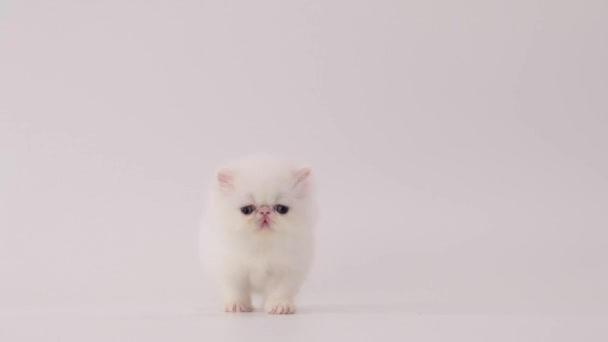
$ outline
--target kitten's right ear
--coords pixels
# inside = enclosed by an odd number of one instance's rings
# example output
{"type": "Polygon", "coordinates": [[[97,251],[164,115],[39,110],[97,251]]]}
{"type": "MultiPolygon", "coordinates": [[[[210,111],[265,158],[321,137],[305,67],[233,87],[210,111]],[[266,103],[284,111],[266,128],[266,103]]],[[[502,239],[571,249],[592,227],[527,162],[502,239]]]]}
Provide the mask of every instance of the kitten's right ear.
{"type": "Polygon", "coordinates": [[[217,180],[219,185],[221,189],[226,190],[228,190],[233,189],[234,185],[235,172],[233,170],[227,169],[222,169],[218,171],[217,176],[217,180]]]}

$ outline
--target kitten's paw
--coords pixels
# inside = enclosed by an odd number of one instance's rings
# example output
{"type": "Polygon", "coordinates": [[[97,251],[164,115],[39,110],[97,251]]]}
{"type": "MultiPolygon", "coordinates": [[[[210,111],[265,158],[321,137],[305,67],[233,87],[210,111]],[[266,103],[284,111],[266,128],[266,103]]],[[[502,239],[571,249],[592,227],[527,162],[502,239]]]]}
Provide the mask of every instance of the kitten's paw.
{"type": "Polygon", "coordinates": [[[251,304],[243,302],[233,301],[231,302],[227,302],[224,307],[224,311],[227,312],[249,312],[253,311],[253,308],[251,304]]]}
{"type": "Polygon", "coordinates": [[[270,300],[265,305],[265,309],[266,313],[271,314],[295,314],[295,305],[289,300],[270,300]]]}

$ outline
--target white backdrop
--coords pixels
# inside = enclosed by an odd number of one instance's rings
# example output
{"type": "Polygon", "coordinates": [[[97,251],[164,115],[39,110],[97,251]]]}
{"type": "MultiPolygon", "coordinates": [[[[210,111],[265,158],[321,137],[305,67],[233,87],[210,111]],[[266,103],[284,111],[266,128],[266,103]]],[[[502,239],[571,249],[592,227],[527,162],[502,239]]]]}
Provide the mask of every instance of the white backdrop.
{"type": "Polygon", "coordinates": [[[79,306],[121,305],[211,307],[214,294],[198,266],[196,239],[202,199],[210,173],[219,162],[253,152],[268,151],[297,158],[313,165],[322,212],[318,233],[317,262],[300,300],[302,306],[329,303],[371,304],[378,296],[422,310],[501,311],[605,311],[608,306],[608,136],[608,3],[604,1],[238,1],[8,1],[0,2],[0,305],[2,311],[79,306]]]}

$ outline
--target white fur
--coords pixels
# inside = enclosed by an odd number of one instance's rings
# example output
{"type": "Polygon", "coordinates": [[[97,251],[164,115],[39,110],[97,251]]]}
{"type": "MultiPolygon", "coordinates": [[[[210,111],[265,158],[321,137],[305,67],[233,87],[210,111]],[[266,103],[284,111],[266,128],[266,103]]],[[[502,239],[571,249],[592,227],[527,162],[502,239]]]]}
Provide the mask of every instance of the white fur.
{"type": "Polygon", "coordinates": [[[255,156],[241,160],[229,167],[221,169],[213,183],[202,226],[200,245],[203,264],[217,284],[223,296],[225,312],[252,311],[251,293],[261,293],[264,303],[266,313],[287,314],[295,312],[294,299],[311,265],[313,249],[314,208],[309,174],[310,170],[292,163],[268,156],[255,156]],[[266,205],[272,208],[277,204],[289,206],[287,214],[282,215],[273,210],[269,216],[272,223],[264,227],[260,224],[261,214],[257,212],[246,216],[240,211],[241,207],[249,205],[261,206],[266,205]]]}

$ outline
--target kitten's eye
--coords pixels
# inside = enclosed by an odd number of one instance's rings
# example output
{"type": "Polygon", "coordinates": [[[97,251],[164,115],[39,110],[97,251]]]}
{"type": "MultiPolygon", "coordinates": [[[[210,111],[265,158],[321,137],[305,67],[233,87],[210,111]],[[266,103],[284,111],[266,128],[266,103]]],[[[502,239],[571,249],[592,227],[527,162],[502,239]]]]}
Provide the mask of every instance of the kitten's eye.
{"type": "Polygon", "coordinates": [[[241,208],[240,207],[240,211],[245,215],[249,215],[253,213],[255,209],[256,208],[252,205],[247,205],[249,206],[245,206],[241,208]]]}
{"type": "Polygon", "coordinates": [[[274,206],[275,211],[276,211],[280,214],[285,214],[289,211],[289,207],[282,205],[278,204],[274,206]]]}

